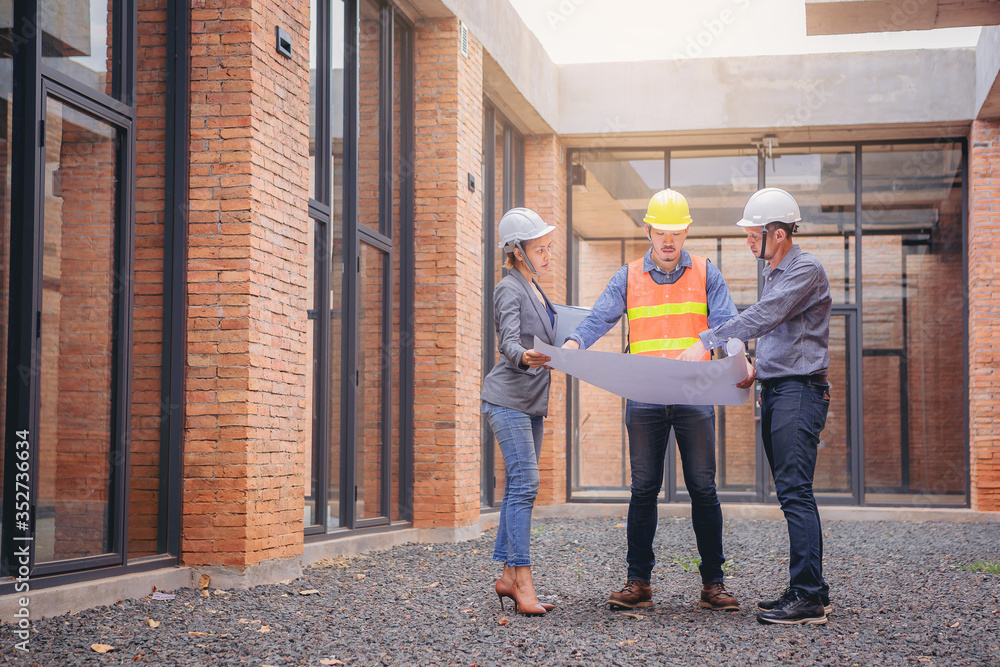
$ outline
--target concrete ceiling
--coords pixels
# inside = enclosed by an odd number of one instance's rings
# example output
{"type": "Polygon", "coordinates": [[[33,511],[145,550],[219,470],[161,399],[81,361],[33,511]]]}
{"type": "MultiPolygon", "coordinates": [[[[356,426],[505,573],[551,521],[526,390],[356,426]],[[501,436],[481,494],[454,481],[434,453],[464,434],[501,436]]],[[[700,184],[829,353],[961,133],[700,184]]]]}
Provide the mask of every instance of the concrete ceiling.
{"type": "Polygon", "coordinates": [[[995,0],[805,0],[807,36],[891,32],[963,27],[1000,25],[1000,3],[995,0]]]}

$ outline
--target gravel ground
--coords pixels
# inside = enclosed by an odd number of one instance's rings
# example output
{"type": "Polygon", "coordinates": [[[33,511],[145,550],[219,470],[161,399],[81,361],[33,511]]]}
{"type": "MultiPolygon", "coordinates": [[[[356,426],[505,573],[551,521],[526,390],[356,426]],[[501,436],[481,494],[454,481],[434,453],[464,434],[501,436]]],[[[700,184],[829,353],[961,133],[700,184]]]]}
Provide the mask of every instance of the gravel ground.
{"type": "Polygon", "coordinates": [[[16,652],[10,625],[0,628],[0,663],[61,667],[75,665],[464,665],[829,665],[1000,666],[1000,575],[973,572],[961,567],[980,560],[1000,561],[1000,524],[988,523],[825,522],[825,566],[835,610],[825,626],[762,626],[754,618],[756,600],[779,595],[787,581],[787,538],[784,522],[732,520],[725,523],[724,543],[729,560],[727,586],[741,600],[742,610],[732,613],[704,610],[697,606],[698,579],[689,519],[661,518],[655,544],[658,562],[654,572],[654,607],[631,614],[609,610],[604,600],[624,583],[625,530],[623,518],[537,519],[533,528],[532,551],[537,588],[543,601],[556,602],[558,609],[540,618],[502,612],[492,588],[500,567],[490,561],[495,530],[475,540],[456,544],[408,545],[356,557],[328,560],[308,568],[300,580],[245,590],[179,590],[172,601],[141,599],[35,622],[29,653],[16,652]],[[113,645],[112,652],[97,654],[91,644],[113,645]]]}

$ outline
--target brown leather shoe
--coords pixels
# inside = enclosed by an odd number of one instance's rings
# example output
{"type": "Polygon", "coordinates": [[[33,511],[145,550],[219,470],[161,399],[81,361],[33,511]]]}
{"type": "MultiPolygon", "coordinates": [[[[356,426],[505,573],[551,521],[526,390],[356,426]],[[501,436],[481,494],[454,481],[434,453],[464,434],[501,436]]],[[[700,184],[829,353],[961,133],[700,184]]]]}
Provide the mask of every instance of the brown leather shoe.
{"type": "Polygon", "coordinates": [[[739,604],[736,598],[731,595],[727,592],[723,583],[719,582],[705,584],[702,589],[699,603],[701,607],[716,610],[735,611],[739,611],[739,604]]]}
{"type": "Polygon", "coordinates": [[[611,608],[624,608],[649,607],[653,606],[651,599],[651,588],[649,584],[636,580],[629,580],[621,591],[612,593],[608,599],[608,603],[611,608]]]}

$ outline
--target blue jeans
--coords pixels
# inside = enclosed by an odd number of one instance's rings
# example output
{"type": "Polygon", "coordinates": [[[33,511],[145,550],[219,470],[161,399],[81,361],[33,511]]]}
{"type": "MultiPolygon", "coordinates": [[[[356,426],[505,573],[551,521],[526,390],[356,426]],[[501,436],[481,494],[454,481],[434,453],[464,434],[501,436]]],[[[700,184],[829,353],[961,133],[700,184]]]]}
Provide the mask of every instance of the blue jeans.
{"type": "Polygon", "coordinates": [[[830,402],[828,382],[796,376],[763,381],[761,397],[761,425],[763,444],[774,482],[776,493],[787,523],[790,545],[789,562],[790,586],[814,601],[818,601],[821,595],[828,595],[829,588],[822,575],[823,542],[820,518],[813,493],[813,484],[820,434],[825,426],[830,402]]]}
{"type": "Polygon", "coordinates": [[[700,571],[703,583],[723,582],[724,577],[722,565],[725,561],[722,545],[722,513],[716,491],[715,428],[715,412],[713,406],[657,405],[627,400],[625,421],[628,433],[632,483],[627,525],[627,549],[628,580],[636,579],[649,584],[655,560],[652,544],[657,525],[657,503],[663,480],[664,464],[670,429],[674,429],[686,487],[691,499],[693,527],[701,560],[700,571]]]}
{"type": "Polygon", "coordinates": [[[505,486],[496,538],[493,560],[513,566],[531,566],[529,549],[532,510],[539,486],[538,460],[540,455],[543,437],[543,416],[531,416],[517,410],[482,401],[482,413],[486,415],[503,455],[506,471],[505,486]]]}

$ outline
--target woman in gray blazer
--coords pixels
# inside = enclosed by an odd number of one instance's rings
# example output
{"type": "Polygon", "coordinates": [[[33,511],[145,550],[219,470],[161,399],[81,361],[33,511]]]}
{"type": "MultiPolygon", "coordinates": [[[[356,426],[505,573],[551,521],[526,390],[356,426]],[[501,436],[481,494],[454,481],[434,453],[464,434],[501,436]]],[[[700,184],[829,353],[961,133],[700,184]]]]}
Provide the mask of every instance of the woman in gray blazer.
{"type": "Polygon", "coordinates": [[[504,458],[506,477],[493,560],[504,563],[503,575],[494,585],[502,607],[504,597],[512,598],[517,612],[529,615],[540,615],[552,609],[552,605],[538,603],[531,574],[529,551],[531,516],[539,485],[538,461],[543,438],[543,419],[547,414],[550,370],[544,366],[551,358],[532,349],[535,336],[549,344],[554,344],[554,310],[533,276],[546,274],[550,268],[552,241],[545,237],[556,228],[545,224],[537,213],[527,208],[514,208],[504,214],[499,224],[500,245],[507,253],[505,266],[512,270],[498,284],[494,292],[494,315],[500,360],[487,376],[482,389],[482,411],[488,419],[504,458]]]}

